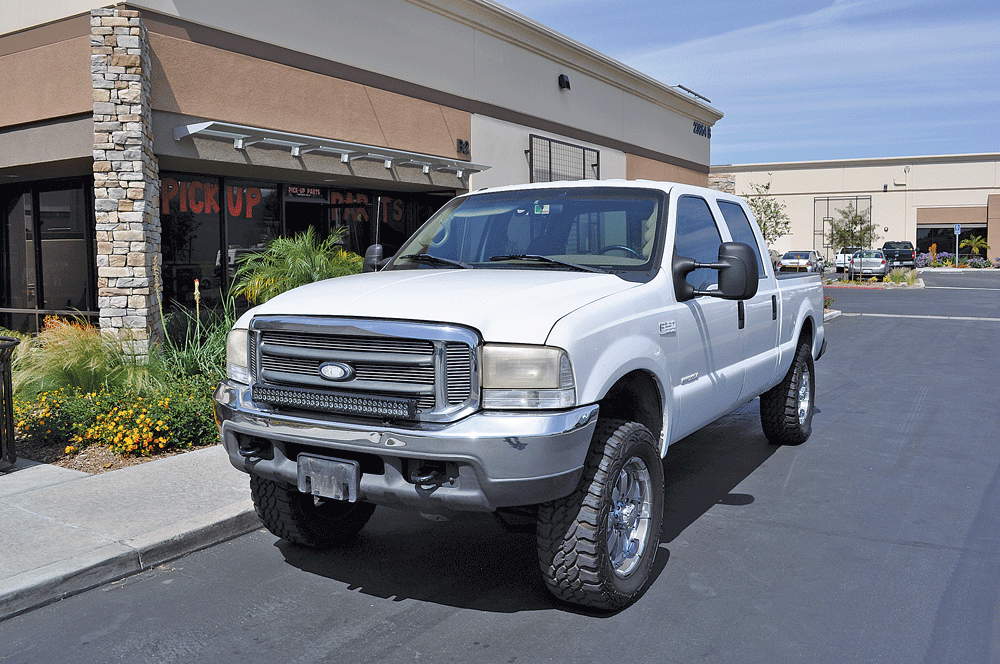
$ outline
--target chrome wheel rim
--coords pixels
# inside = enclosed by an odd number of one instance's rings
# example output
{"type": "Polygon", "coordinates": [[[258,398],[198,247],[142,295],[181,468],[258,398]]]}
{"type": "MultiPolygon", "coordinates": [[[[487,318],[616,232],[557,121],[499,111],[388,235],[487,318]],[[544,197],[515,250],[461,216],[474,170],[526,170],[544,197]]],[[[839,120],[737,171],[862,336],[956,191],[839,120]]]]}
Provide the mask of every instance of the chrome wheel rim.
{"type": "Polygon", "coordinates": [[[810,373],[807,368],[804,368],[800,377],[798,393],[798,403],[797,412],[799,425],[804,425],[808,417],[811,399],[811,394],[810,373]]]}
{"type": "Polygon", "coordinates": [[[607,554],[615,574],[620,577],[625,577],[632,573],[639,563],[649,540],[650,518],[652,507],[651,489],[652,485],[650,473],[644,461],[637,457],[631,457],[621,470],[611,492],[611,503],[606,522],[607,544],[607,554]]]}

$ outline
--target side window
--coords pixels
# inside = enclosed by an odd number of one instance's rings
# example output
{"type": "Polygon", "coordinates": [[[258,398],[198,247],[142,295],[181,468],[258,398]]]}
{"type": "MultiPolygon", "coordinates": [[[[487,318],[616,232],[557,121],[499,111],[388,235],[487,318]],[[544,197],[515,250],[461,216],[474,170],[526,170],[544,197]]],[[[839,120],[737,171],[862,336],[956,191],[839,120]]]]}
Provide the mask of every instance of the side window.
{"type": "MultiPolygon", "coordinates": [[[[680,256],[688,257],[703,263],[713,263],[718,261],[718,254],[722,239],[707,202],[703,198],[692,196],[682,196],[678,201],[675,240],[675,252],[680,256]]],[[[718,274],[716,270],[701,267],[687,275],[687,280],[696,290],[705,290],[710,285],[717,284],[718,274]]]]}
{"type": "Polygon", "coordinates": [[[754,250],[758,264],[759,279],[765,278],[765,270],[757,239],[753,232],[751,224],[742,207],[738,204],[733,202],[719,200],[718,205],[729,228],[733,241],[747,244],[754,250]]]}

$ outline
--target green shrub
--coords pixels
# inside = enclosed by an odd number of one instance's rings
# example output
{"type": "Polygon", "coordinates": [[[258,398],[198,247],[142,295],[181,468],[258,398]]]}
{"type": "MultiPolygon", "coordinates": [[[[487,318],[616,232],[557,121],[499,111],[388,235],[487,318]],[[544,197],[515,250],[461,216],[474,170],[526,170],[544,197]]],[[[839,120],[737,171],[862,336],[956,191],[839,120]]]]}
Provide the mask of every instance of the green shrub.
{"type": "Polygon", "coordinates": [[[15,397],[14,412],[18,430],[33,440],[46,444],[68,444],[77,449],[93,444],[102,445],[124,456],[145,456],[165,450],[188,449],[218,442],[211,400],[211,387],[203,378],[175,382],[152,393],[140,393],[127,389],[105,389],[88,393],[69,388],[41,393],[30,399],[15,397]]]}
{"type": "Polygon", "coordinates": [[[225,358],[227,334],[235,321],[235,314],[230,303],[221,313],[208,311],[199,315],[188,309],[178,309],[166,317],[164,326],[167,331],[164,343],[153,350],[161,356],[166,372],[176,377],[206,376],[216,383],[225,376],[225,358]]]}
{"type": "Polygon", "coordinates": [[[231,292],[234,297],[244,297],[252,304],[260,304],[283,292],[302,285],[334,277],[360,273],[363,267],[363,257],[344,251],[338,244],[345,230],[337,229],[324,240],[318,240],[314,228],[310,227],[303,233],[290,238],[275,238],[262,253],[246,255],[240,258],[240,265],[236,272],[231,292]]]}
{"type": "Polygon", "coordinates": [[[211,396],[215,385],[224,375],[225,340],[231,321],[228,314],[213,317],[206,324],[194,323],[186,312],[188,326],[182,338],[151,347],[147,358],[138,358],[122,350],[121,341],[83,323],[49,318],[38,337],[24,339],[13,364],[15,389],[14,410],[16,427],[21,434],[45,445],[66,444],[68,452],[95,443],[123,455],[149,455],[163,450],[188,449],[218,441],[211,396]]]}
{"type": "Polygon", "coordinates": [[[120,341],[83,322],[47,317],[40,333],[29,341],[22,344],[12,363],[12,380],[15,393],[29,397],[43,392],[76,389],[85,393],[96,392],[104,388],[130,387],[134,389],[147,389],[162,383],[163,375],[156,357],[149,360],[125,352],[120,341]]]}

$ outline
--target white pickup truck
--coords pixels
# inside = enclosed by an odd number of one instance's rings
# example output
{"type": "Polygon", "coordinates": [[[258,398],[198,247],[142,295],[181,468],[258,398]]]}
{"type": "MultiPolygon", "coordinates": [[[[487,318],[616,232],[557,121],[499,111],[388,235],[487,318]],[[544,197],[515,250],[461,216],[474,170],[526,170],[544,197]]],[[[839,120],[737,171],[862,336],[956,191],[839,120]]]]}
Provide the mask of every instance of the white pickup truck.
{"type": "Polygon", "coordinates": [[[292,543],[322,549],[354,538],[379,505],[413,508],[427,514],[466,509],[496,513],[508,522],[528,518],[534,522],[542,575],[551,593],[568,602],[609,609],[626,606],[644,590],[658,546],[664,501],[662,460],[669,445],[760,395],[762,430],[774,444],[799,444],[810,436],[815,390],[813,363],[825,350],[822,285],[818,274],[776,279],[761,233],[743,199],[680,183],[594,181],[503,187],[460,196],[444,206],[388,261],[373,246],[365,260],[368,273],[319,282],[291,290],[245,313],[228,336],[227,374],[215,393],[220,436],[234,466],[248,474],[255,507],[267,529],[292,543]]]}

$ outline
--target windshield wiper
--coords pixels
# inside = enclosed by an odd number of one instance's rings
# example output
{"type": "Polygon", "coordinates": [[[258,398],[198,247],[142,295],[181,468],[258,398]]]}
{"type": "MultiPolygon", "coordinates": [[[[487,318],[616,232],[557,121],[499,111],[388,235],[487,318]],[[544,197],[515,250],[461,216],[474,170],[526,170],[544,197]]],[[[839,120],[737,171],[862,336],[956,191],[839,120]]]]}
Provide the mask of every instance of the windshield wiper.
{"type": "Polygon", "coordinates": [[[428,254],[407,254],[399,258],[408,259],[415,262],[421,262],[434,265],[443,265],[467,269],[471,269],[474,267],[462,261],[457,261],[428,254]]]}
{"type": "Polygon", "coordinates": [[[578,264],[562,261],[541,255],[525,254],[513,254],[511,255],[500,255],[491,257],[490,261],[497,262],[519,260],[530,261],[559,266],[581,271],[601,273],[607,273],[607,271],[596,267],[578,264]]]}

